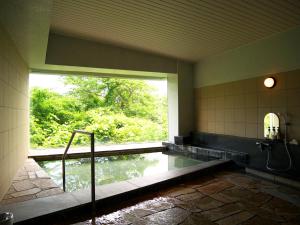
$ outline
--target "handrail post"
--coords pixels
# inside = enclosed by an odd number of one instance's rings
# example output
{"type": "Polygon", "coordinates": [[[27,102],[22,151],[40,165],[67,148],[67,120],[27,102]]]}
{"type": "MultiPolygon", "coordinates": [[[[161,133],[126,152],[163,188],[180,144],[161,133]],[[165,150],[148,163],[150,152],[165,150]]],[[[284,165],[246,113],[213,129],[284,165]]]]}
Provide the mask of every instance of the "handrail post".
{"type": "Polygon", "coordinates": [[[95,191],[95,146],[94,133],[91,133],[91,189],[92,205],[92,211],[94,215],[96,210],[95,191]]]}
{"type": "Polygon", "coordinates": [[[76,133],[75,131],[73,132],[72,133],[72,134],[67,146],[65,150],[64,154],[62,158],[62,168],[63,184],[63,189],[64,193],[66,189],[65,174],[65,158],[70,147],[76,133]]]}
{"type": "Polygon", "coordinates": [[[62,161],[62,169],[63,183],[63,191],[65,192],[66,191],[66,187],[65,174],[65,158],[63,158],[62,161]]]}
{"type": "Polygon", "coordinates": [[[91,191],[92,209],[92,213],[94,217],[96,210],[95,190],[95,142],[94,133],[88,132],[81,130],[74,130],[63,155],[62,158],[62,167],[63,185],[63,189],[64,193],[66,190],[66,186],[65,169],[65,159],[67,155],[67,153],[71,145],[73,140],[76,133],[80,133],[88,135],[90,135],[91,145],[91,191]]]}

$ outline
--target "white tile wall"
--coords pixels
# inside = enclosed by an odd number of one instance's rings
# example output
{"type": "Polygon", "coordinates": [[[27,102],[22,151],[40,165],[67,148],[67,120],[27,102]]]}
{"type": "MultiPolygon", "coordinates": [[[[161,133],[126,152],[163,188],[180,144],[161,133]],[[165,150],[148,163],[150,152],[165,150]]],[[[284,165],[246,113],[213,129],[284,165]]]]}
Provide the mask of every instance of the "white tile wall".
{"type": "Polygon", "coordinates": [[[29,125],[28,85],[29,73],[27,66],[18,53],[13,43],[5,31],[0,27],[0,107],[0,201],[6,192],[16,172],[23,164],[28,152],[29,132],[28,133],[29,125]]]}

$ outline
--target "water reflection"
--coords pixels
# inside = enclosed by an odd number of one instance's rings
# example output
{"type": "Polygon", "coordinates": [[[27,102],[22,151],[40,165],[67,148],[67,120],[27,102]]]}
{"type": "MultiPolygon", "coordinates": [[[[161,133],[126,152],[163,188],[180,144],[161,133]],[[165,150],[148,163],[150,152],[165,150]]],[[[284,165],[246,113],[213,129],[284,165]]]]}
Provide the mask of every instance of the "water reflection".
{"type": "MultiPolygon", "coordinates": [[[[182,156],[167,155],[160,153],[148,153],[146,154],[125,155],[105,157],[97,157],[96,160],[95,170],[96,174],[96,185],[107,184],[111,183],[154,174],[198,164],[202,161],[192,159],[182,156]]],[[[86,188],[90,186],[90,159],[86,158],[79,159],[71,159],[66,161],[66,190],[70,192],[80,189],[86,188]]],[[[45,169],[58,185],[62,186],[62,176],[61,161],[42,161],[44,162],[39,162],[40,166],[45,169]]]]}

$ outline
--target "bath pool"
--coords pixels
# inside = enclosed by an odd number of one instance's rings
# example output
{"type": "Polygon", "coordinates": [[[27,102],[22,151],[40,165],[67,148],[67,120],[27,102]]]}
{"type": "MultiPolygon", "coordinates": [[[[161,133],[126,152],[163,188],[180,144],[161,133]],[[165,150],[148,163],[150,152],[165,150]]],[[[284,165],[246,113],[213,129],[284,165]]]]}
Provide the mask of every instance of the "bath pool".
{"type": "MultiPolygon", "coordinates": [[[[104,157],[99,157],[95,158],[96,164],[95,162],[96,185],[107,184],[115,182],[127,180],[138,177],[146,176],[168,171],[196,165],[208,160],[209,159],[197,160],[179,155],[170,155],[160,152],[154,153],[137,154],[127,155],[123,155],[104,157]]],[[[66,160],[66,189],[68,192],[90,187],[90,158],[81,158],[79,159],[72,159],[66,160]]],[[[62,186],[62,171],[61,160],[55,161],[42,161],[38,163],[50,176],[57,185],[62,186]]]]}

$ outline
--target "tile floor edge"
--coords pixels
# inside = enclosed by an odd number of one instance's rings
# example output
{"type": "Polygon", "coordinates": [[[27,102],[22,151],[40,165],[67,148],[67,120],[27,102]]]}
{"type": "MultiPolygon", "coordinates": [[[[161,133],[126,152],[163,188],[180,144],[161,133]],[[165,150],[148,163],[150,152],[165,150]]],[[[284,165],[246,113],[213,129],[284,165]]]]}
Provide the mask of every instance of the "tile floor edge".
{"type": "Polygon", "coordinates": [[[294,180],[287,178],[272,174],[265,172],[250,168],[246,167],[245,169],[246,173],[248,173],[255,176],[269,180],[275,183],[286,185],[297,189],[300,189],[300,182],[296,180],[294,180]]]}
{"type": "MultiPolygon", "coordinates": [[[[0,208],[0,212],[9,211],[14,212],[15,221],[16,223],[21,222],[39,217],[45,216],[48,214],[57,213],[65,210],[69,210],[73,208],[83,206],[90,203],[89,198],[90,200],[90,189],[83,189],[85,190],[76,191],[76,193],[64,193],[57,195],[27,201],[23,202],[4,205],[0,208]],[[32,205],[44,204],[45,208],[44,209],[40,208],[39,211],[35,210],[31,210],[32,205]],[[53,207],[53,205],[59,205],[59,207],[53,207]],[[68,199],[69,203],[64,199],[68,199]],[[28,212],[28,214],[24,213],[24,212],[28,212]],[[28,206],[30,208],[28,211],[28,206]],[[86,195],[87,192],[89,195],[86,195]]],[[[109,198],[121,196],[128,193],[142,190],[150,187],[156,185],[160,185],[161,183],[170,181],[175,179],[179,179],[194,173],[206,172],[207,169],[213,169],[218,166],[225,165],[232,162],[231,160],[212,160],[214,161],[205,162],[201,164],[174,171],[168,171],[158,175],[136,178],[130,180],[109,184],[98,186],[96,188],[96,202],[102,201],[109,198]],[[151,182],[146,185],[138,185],[135,183],[145,181],[151,179],[151,178],[155,180],[155,182],[151,182]],[[133,189],[128,188],[125,190],[120,188],[120,184],[124,184],[125,183],[129,184],[133,189]],[[112,191],[111,193],[107,193],[107,187],[111,192],[114,188],[118,191],[112,191]],[[99,195],[101,191],[106,195],[102,196],[99,195]],[[156,180],[158,176],[158,180],[156,180]]]]}

